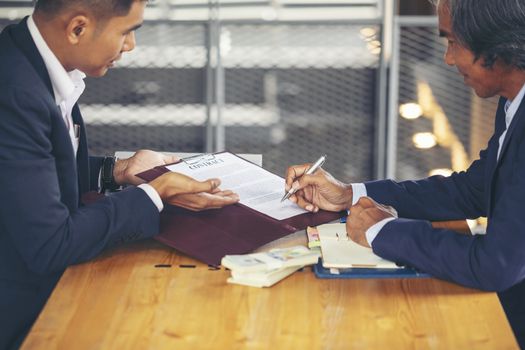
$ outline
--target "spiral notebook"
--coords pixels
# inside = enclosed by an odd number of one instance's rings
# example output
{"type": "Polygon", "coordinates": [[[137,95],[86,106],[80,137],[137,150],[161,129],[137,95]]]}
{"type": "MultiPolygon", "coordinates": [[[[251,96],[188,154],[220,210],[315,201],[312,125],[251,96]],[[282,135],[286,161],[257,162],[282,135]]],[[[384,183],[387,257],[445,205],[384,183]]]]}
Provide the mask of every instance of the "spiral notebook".
{"type": "Polygon", "coordinates": [[[317,230],[321,245],[322,259],[315,265],[313,269],[317,277],[322,278],[340,279],[351,278],[403,278],[430,277],[428,274],[420,272],[412,268],[401,266],[395,263],[384,259],[374,254],[371,248],[364,247],[354,242],[348,238],[346,231],[346,227],[344,223],[334,223],[317,226],[317,230]]]}
{"type": "Polygon", "coordinates": [[[370,268],[397,269],[401,268],[396,263],[386,260],[374,254],[372,249],[360,245],[348,238],[346,231],[346,227],[344,223],[332,223],[318,226],[317,229],[319,237],[323,259],[323,267],[328,268],[370,268]]]}

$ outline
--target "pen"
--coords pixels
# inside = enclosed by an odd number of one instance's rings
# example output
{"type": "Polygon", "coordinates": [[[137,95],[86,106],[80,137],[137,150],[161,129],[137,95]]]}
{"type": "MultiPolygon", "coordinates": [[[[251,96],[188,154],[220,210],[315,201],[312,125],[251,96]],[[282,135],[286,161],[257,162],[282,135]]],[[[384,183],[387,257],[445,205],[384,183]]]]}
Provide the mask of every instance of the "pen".
{"type": "MultiPolygon", "coordinates": [[[[310,175],[312,174],[319,168],[323,165],[326,159],[326,155],[323,155],[305,172],[306,175],[310,175]]],[[[282,202],[287,199],[297,191],[293,188],[293,187],[282,197],[281,202],[282,202]]]]}

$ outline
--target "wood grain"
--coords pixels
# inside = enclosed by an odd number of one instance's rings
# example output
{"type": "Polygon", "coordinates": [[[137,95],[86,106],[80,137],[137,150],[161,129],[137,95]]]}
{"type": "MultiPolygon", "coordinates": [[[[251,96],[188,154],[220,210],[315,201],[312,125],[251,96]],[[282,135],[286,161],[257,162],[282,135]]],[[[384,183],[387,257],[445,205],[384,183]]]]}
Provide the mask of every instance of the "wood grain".
{"type": "Polygon", "coordinates": [[[346,280],[317,280],[308,267],[270,288],[262,289],[226,284],[228,270],[214,270],[153,241],[144,241],[113,250],[92,262],[68,268],[23,345],[22,349],[270,349],[431,349],[518,349],[513,335],[495,294],[477,291],[434,279],[346,280]],[[180,268],[179,264],[193,264],[196,268],[180,268]],[[169,268],[155,268],[156,264],[170,264],[169,268]]]}
{"type": "Polygon", "coordinates": [[[467,234],[471,235],[471,232],[466,220],[453,220],[451,221],[440,221],[432,222],[432,226],[435,228],[442,228],[447,229],[458,232],[458,233],[467,234]]]}

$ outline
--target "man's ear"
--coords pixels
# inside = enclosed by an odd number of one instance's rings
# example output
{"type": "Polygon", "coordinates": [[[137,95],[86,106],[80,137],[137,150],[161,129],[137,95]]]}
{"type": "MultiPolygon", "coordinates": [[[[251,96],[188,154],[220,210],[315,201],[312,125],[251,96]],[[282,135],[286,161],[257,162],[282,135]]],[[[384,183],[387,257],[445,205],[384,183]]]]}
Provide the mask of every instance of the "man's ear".
{"type": "Polygon", "coordinates": [[[66,32],[67,38],[70,43],[74,45],[78,44],[81,39],[85,36],[89,28],[92,24],[92,22],[87,16],[83,15],[77,15],[70,20],[66,28],[66,32]]]}

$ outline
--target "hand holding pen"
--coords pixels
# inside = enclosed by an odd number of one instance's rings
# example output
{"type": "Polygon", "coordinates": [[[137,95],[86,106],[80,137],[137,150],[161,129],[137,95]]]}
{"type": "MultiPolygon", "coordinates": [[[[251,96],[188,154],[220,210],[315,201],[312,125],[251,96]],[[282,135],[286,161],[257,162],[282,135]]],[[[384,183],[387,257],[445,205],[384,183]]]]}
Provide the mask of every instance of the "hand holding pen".
{"type": "Polygon", "coordinates": [[[352,205],[352,186],[349,184],[345,184],[337,180],[330,174],[320,167],[326,158],[324,155],[313,165],[307,164],[299,165],[295,165],[288,168],[286,174],[286,184],[289,190],[283,198],[288,198],[302,208],[312,212],[316,212],[320,209],[331,211],[339,211],[347,209],[352,205]],[[316,163],[320,164],[315,166],[316,163]]]}
{"type": "MultiPolygon", "coordinates": [[[[310,167],[308,169],[305,173],[305,175],[310,175],[312,174],[323,165],[326,159],[326,155],[323,155],[310,167]]],[[[281,201],[282,202],[287,199],[297,191],[298,190],[292,187],[282,198],[281,201]]]]}

